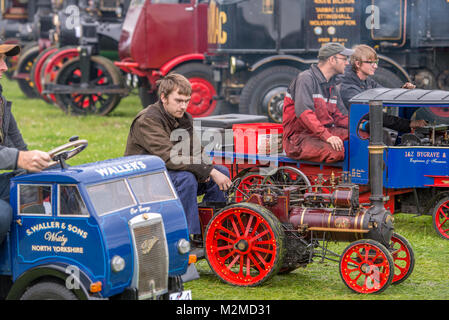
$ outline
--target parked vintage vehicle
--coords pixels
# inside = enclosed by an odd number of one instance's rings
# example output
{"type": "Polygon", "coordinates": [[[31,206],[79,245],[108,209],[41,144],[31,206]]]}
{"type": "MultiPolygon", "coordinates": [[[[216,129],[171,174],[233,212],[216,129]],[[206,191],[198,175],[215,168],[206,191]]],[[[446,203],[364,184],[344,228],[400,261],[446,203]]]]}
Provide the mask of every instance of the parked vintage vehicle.
{"type": "Polygon", "coordinates": [[[189,296],[190,292],[183,291],[183,276],[188,269],[190,244],[185,215],[161,159],[153,156],[132,156],[69,167],[65,161],[87,147],[87,140],[74,140],[49,152],[55,162],[54,166],[39,173],[18,175],[12,179],[10,196],[13,218],[9,233],[0,245],[0,290],[2,298],[13,299],[168,299],[172,293],[176,297],[189,296]]]}

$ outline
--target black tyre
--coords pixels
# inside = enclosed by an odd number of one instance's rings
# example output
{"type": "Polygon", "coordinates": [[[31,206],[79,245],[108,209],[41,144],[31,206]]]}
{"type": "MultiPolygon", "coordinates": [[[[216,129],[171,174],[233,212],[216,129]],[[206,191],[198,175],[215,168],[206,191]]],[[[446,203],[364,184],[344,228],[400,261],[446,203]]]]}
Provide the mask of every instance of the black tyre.
{"type": "Polygon", "coordinates": [[[77,300],[77,296],[63,285],[55,282],[42,282],[34,285],[28,288],[22,296],[20,300],[77,300]]]}
{"type": "Polygon", "coordinates": [[[150,91],[150,87],[147,80],[148,79],[144,79],[138,89],[138,92],[141,103],[143,108],[145,108],[148,106],[157,102],[158,98],[157,92],[154,92],[150,91]]]}
{"type": "Polygon", "coordinates": [[[267,115],[271,122],[282,123],[283,105],[285,95],[288,87],[291,82],[298,74],[300,70],[296,68],[288,66],[274,66],[264,70],[249,79],[241,93],[239,107],[240,113],[244,114],[267,115]]]}
{"type": "Polygon", "coordinates": [[[25,95],[26,97],[31,98],[36,98],[40,97],[34,88],[34,84],[31,78],[31,70],[36,59],[40,52],[39,46],[33,46],[28,49],[21,54],[18,62],[15,74],[18,84],[21,90],[25,95]]]}
{"type": "MultiPolygon", "coordinates": [[[[92,114],[105,115],[112,111],[118,105],[122,96],[118,93],[104,93],[100,92],[93,94],[79,94],[75,92],[70,94],[55,94],[56,102],[61,109],[71,114],[82,115],[92,114]]],[[[94,86],[104,86],[117,85],[124,88],[123,79],[120,72],[114,64],[106,58],[99,56],[91,56],[89,85],[94,86]]],[[[80,59],[77,57],[66,62],[61,68],[55,78],[55,83],[65,85],[77,85],[81,83],[80,59]]]]}
{"type": "Polygon", "coordinates": [[[386,88],[401,88],[404,83],[399,76],[392,72],[387,69],[380,67],[378,67],[378,68],[373,76],[374,81],[375,80],[381,85],[386,88]]]}

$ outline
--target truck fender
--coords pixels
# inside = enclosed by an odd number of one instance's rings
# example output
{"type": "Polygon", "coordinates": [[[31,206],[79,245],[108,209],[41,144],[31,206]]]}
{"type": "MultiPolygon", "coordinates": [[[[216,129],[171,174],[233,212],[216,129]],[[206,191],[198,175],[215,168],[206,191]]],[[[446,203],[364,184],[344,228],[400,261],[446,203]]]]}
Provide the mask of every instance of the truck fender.
{"type": "Polygon", "coordinates": [[[72,284],[77,288],[72,290],[79,300],[84,300],[92,298],[99,298],[99,296],[89,294],[89,289],[92,282],[86,274],[81,270],[78,271],[79,278],[74,274],[67,271],[70,264],[61,263],[59,264],[47,264],[38,266],[30,269],[25,272],[16,279],[11,288],[6,299],[11,300],[19,300],[30,284],[41,278],[53,278],[61,280],[65,283],[68,276],[72,276],[73,280],[72,284]]]}
{"type": "Polygon", "coordinates": [[[181,64],[185,62],[192,61],[202,61],[206,60],[204,54],[196,53],[192,54],[189,54],[178,56],[164,64],[159,70],[161,75],[164,76],[167,74],[176,67],[181,64]]]}
{"type": "Polygon", "coordinates": [[[300,57],[291,55],[274,55],[262,59],[253,64],[249,67],[249,72],[253,72],[264,65],[272,63],[276,61],[289,61],[302,64],[309,65],[313,63],[317,63],[319,61],[316,59],[304,59],[300,57]]]}

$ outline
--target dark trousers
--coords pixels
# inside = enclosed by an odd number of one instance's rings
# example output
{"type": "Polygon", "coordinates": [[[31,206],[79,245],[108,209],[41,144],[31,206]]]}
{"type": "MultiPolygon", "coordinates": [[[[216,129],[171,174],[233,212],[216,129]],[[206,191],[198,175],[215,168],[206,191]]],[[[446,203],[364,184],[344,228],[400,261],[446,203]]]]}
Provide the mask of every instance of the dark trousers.
{"type": "Polygon", "coordinates": [[[10,228],[11,223],[12,219],[12,208],[9,203],[10,185],[10,180],[15,174],[13,171],[8,173],[0,174],[0,245],[4,239],[10,228]]]}
{"type": "MultiPolygon", "coordinates": [[[[226,201],[223,191],[221,191],[216,183],[211,179],[205,183],[198,183],[197,179],[191,172],[185,171],[175,171],[169,170],[168,172],[182,204],[185,212],[189,231],[190,234],[201,234],[201,230],[198,211],[197,196],[205,194],[204,195],[203,201],[218,201],[222,202],[226,201]]],[[[216,169],[229,177],[229,170],[223,166],[216,165],[215,168],[216,169]]]]}

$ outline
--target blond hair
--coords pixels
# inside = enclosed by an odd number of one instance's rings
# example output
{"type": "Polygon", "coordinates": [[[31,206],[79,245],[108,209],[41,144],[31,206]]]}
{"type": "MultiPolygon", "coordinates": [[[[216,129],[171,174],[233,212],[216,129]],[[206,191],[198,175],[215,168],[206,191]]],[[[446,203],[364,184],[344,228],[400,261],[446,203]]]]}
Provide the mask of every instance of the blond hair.
{"type": "Polygon", "coordinates": [[[354,52],[350,58],[350,62],[354,71],[357,71],[358,69],[356,62],[370,61],[374,61],[378,60],[377,54],[375,50],[369,46],[367,45],[361,44],[359,45],[358,45],[353,48],[354,52]]]}

